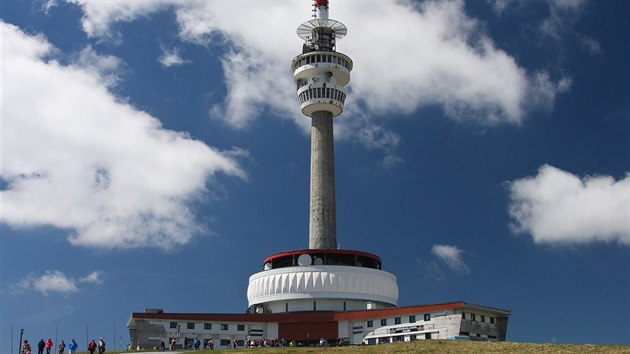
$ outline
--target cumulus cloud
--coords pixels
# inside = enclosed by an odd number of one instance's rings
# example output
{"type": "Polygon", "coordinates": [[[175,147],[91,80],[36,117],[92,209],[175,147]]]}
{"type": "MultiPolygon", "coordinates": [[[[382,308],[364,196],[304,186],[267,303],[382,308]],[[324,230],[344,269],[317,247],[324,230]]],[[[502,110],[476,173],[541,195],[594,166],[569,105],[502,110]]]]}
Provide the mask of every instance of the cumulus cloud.
{"type": "Polygon", "coordinates": [[[580,15],[583,10],[585,2],[584,0],[549,0],[547,1],[550,13],[548,18],[541,22],[540,27],[542,32],[554,38],[560,38],[562,33],[567,31],[580,15]]]}
{"type": "Polygon", "coordinates": [[[240,152],[220,151],[192,138],[187,134],[164,129],[156,118],[133,107],[111,93],[108,88],[120,62],[113,57],[99,56],[91,47],[74,56],[66,66],[53,58],[59,53],[44,37],[27,35],[13,25],[1,23],[2,50],[12,55],[2,55],[2,162],[0,166],[0,177],[6,186],[0,191],[0,221],[14,227],[24,227],[48,225],[70,231],[69,240],[73,245],[111,247],[154,246],[164,248],[185,243],[206,228],[196,221],[189,202],[205,196],[212,186],[213,177],[220,173],[241,178],[246,176],[236,160],[240,152]]]}
{"type": "Polygon", "coordinates": [[[85,276],[86,277],[79,278],[79,282],[84,283],[89,283],[97,285],[102,285],[104,282],[103,277],[103,273],[99,271],[95,271],[91,273],[85,276]]]}
{"type": "Polygon", "coordinates": [[[162,55],[158,56],[158,61],[163,67],[167,68],[173,66],[177,66],[189,63],[189,61],[182,58],[180,54],[180,49],[176,47],[170,49],[162,46],[162,55]]]}
{"type": "MultiPolygon", "coordinates": [[[[558,92],[558,86],[550,77],[531,73],[519,66],[514,58],[496,46],[478,21],[466,15],[463,0],[415,2],[411,1],[373,2],[368,6],[360,2],[337,2],[331,9],[331,16],[344,22],[350,30],[347,39],[338,42],[338,49],[350,55],[356,63],[351,84],[353,93],[346,104],[347,115],[365,111],[374,116],[392,113],[409,114],[422,107],[433,105],[441,106],[446,115],[454,119],[472,121],[481,125],[520,124],[529,111],[551,103],[558,92]]],[[[210,115],[234,127],[245,127],[263,111],[260,107],[268,107],[281,116],[289,117],[301,126],[307,127],[297,108],[288,60],[298,54],[301,43],[294,33],[300,19],[308,20],[310,2],[287,2],[265,3],[264,10],[267,16],[260,16],[261,8],[252,3],[176,1],[144,2],[95,2],[84,0],[67,0],[79,5],[83,12],[82,26],[88,35],[99,37],[111,35],[119,22],[131,21],[165,9],[174,11],[182,40],[195,43],[229,43],[230,49],[222,58],[228,94],[224,102],[211,108],[210,115]],[[260,90],[267,86],[272,90],[260,90]],[[296,19],[290,21],[276,19],[296,19]]],[[[497,3],[498,8],[508,6],[497,3]]]]}
{"type": "Polygon", "coordinates": [[[464,274],[470,273],[470,269],[463,260],[463,255],[464,251],[455,246],[445,245],[439,245],[437,244],[432,247],[432,252],[439,260],[443,262],[453,271],[457,273],[464,274]]]}
{"type": "Polygon", "coordinates": [[[386,154],[381,162],[381,166],[385,168],[392,168],[397,165],[404,162],[395,152],[400,143],[400,135],[388,130],[381,126],[376,125],[367,124],[357,128],[355,136],[358,141],[370,150],[380,150],[386,154]]]}
{"type": "Polygon", "coordinates": [[[617,180],[610,176],[589,176],[582,178],[549,165],[544,165],[539,168],[537,176],[523,178],[509,183],[510,198],[509,213],[513,220],[512,229],[514,233],[529,233],[535,242],[541,244],[581,244],[600,241],[630,244],[629,204],[630,176],[617,180]]]}
{"type": "Polygon", "coordinates": [[[37,276],[31,273],[26,276],[17,283],[10,286],[9,289],[12,293],[18,294],[27,291],[36,291],[46,295],[50,293],[57,293],[67,295],[79,291],[75,280],[67,276],[59,271],[55,270],[53,271],[46,271],[43,275],[37,276]]]}

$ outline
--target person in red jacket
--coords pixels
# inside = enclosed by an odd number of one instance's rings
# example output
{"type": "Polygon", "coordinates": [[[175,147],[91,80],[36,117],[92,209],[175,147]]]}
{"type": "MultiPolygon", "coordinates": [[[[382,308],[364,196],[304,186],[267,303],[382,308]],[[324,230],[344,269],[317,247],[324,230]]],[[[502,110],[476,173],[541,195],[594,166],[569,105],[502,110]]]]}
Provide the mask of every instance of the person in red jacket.
{"type": "Polygon", "coordinates": [[[90,354],[94,354],[94,350],[95,351],[97,346],[94,339],[88,345],[88,352],[89,350],[90,354]]]}
{"type": "Polygon", "coordinates": [[[53,342],[52,342],[51,338],[48,338],[45,344],[46,352],[48,354],[50,354],[50,352],[53,346],[53,342]]]}

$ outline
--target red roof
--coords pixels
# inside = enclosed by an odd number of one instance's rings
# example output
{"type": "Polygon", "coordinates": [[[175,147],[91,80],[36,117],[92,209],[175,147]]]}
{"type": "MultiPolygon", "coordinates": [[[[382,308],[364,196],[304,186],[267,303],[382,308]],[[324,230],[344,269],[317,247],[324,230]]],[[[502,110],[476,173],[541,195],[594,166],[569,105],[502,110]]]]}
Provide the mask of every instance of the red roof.
{"type": "Polygon", "coordinates": [[[269,256],[264,259],[263,264],[274,259],[288,256],[306,254],[330,254],[353,255],[362,256],[368,258],[374,259],[380,262],[381,261],[380,257],[370,253],[359,251],[352,250],[334,249],[304,249],[300,250],[295,250],[282,252],[269,256]]]}
{"type": "Polygon", "coordinates": [[[215,313],[132,313],[132,319],[161,319],[195,321],[215,321],[238,322],[270,322],[285,323],[318,322],[349,320],[357,320],[371,318],[384,317],[409,314],[423,312],[428,312],[458,308],[462,308],[466,305],[462,301],[448,303],[399,307],[381,309],[349,311],[316,311],[260,314],[237,314],[215,313]]]}

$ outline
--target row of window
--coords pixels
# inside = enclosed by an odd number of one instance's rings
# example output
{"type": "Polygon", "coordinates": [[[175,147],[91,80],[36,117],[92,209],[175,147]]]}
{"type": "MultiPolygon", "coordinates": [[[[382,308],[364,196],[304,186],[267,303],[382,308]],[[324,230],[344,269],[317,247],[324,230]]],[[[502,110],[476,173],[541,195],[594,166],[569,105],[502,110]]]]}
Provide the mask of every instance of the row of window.
{"type": "MultiPolygon", "coordinates": [[[[186,325],[186,329],[193,330],[196,328],[196,323],[192,322],[187,322],[186,325]]],[[[227,324],[220,324],[220,329],[223,331],[228,331],[229,329],[229,325],[227,324]]],[[[204,330],[212,330],[212,323],[204,323],[204,330]]],[[[245,331],[245,325],[239,324],[236,325],[237,331],[245,331]]],[[[178,327],[178,323],[176,322],[170,322],[170,328],[173,329],[177,329],[178,327]]]]}
{"type": "MultiPolygon", "coordinates": [[[[486,336],[483,335],[478,333],[471,333],[462,331],[460,334],[461,336],[465,336],[481,338],[485,338],[486,336]]],[[[487,335],[487,338],[490,339],[497,339],[497,336],[495,335],[487,335]]]]}
{"type": "Polygon", "coordinates": [[[346,68],[346,69],[350,70],[350,62],[344,58],[336,55],[335,55],[334,51],[332,54],[316,54],[306,55],[300,60],[294,64],[293,71],[299,67],[310,64],[323,63],[329,63],[339,65],[346,68]]]}
{"type": "MultiPolygon", "coordinates": [[[[408,323],[415,323],[416,321],[416,316],[411,314],[408,318],[408,323]]],[[[380,325],[383,326],[387,326],[388,324],[388,320],[389,319],[385,318],[380,320],[380,325]]],[[[402,318],[400,317],[395,317],[394,320],[394,324],[402,324],[402,318]]],[[[424,315],[424,321],[430,321],[432,316],[428,313],[424,315]]],[[[373,323],[372,319],[367,321],[367,326],[368,328],[373,327],[373,323]]]]}
{"type": "Polygon", "coordinates": [[[487,317],[483,315],[479,315],[470,313],[462,313],[463,319],[464,319],[481,322],[488,322],[492,324],[495,324],[495,318],[489,316],[487,317]]]}
{"type": "Polygon", "coordinates": [[[326,88],[318,87],[316,88],[312,88],[304,91],[298,95],[301,104],[309,100],[314,99],[323,98],[327,99],[331,99],[339,101],[343,104],[346,98],[346,94],[343,91],[332,88],[326,88]]]}
{"type": "MultiPolygon", "coordinates": [[[[404,341],[406,336],[402,335],[400,336],[396,336],[376,338],[371,338],[367,339],[367,343],[368,345],[372,345],[386,343],[391,343],[399,341],[404,341]]],[[[428,332],[428,333],[421,334],[421,338],[417,335],[413,334],[414,335],[409,335],[409,340],[416,340],[422,338],[427,339],[431,339],[432,337],[432,333],[428,332]]]]}

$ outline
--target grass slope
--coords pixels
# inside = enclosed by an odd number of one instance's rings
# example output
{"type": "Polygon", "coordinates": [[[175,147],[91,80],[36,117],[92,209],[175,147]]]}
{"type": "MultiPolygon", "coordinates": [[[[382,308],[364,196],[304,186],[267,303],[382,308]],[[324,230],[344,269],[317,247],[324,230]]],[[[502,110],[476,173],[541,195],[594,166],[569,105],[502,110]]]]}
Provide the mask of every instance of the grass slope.
{"type": "Polygon", "coordinates": [[[185,352],[191,354],[241,353],[254,354],[296,354],[317,353],[340,354],[397,353],[525,353],[580,353],[584,354],[597,353],[630,353],[630,345],[598,345],[582,344],[578,345],[568,344],[545,344],[505,342],[456,341],[449,340],[419,340],[410,342],[401,342],[368,346],[356,346],[321,348],[309,347],[301,347],[236,349],[227,349],[208,351],[185,352]]]}

